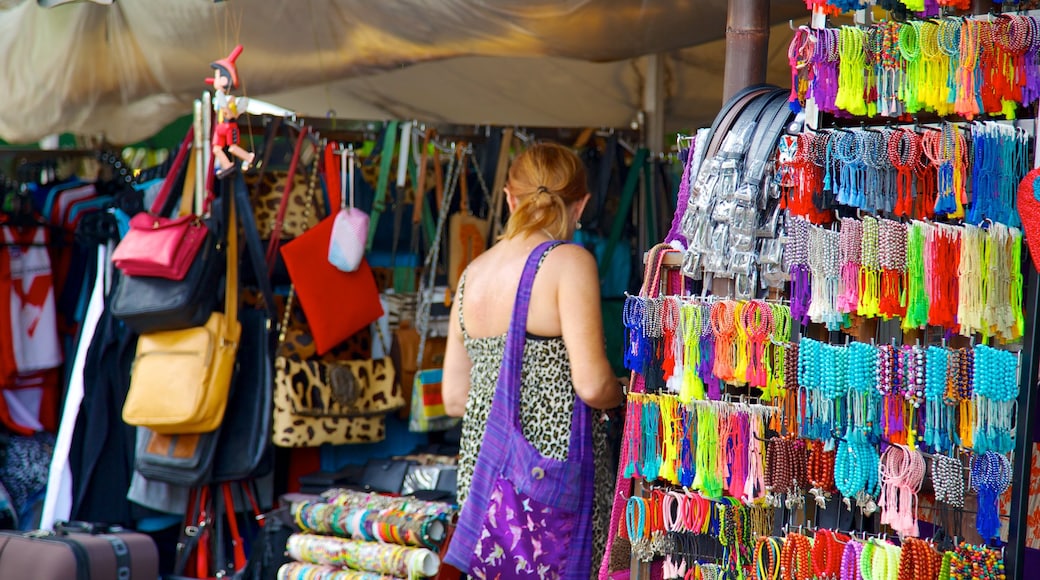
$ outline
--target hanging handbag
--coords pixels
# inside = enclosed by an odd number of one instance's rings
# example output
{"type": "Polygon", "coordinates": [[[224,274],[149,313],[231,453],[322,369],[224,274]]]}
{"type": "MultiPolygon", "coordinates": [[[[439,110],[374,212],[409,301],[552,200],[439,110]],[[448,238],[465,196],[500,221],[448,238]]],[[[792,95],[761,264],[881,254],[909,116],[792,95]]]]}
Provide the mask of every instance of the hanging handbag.
{"type": "Polygon", "coordinates": [[[385,438],[385,414],[402,407],[405,403],[401,389],[395,380],[394,366],[391,358],[372,359],[369,329],[363,331],[368,337],[368,354],[351,347],[352,338],[324,355],[317,354],[315,342],[301,327],[290,324],[294,292],[290,291],[283,317],[275,363],[274,413],[273,418],[274,444],[283,447],[309,447],[329,443],[336,444],[377,442],[385,438]]]}
{"type": "Polygon", "coordinates": [[[369,216],[354,206],[355,180],[355,160],[353,148],[341,153],[341,174],[340,211],[335,215],[328,251],[328,261],[339,270],[349,273],[357,270],[364,256],[369,224],[369,216]],[[349,172],[347,167],[349,158],[349,172]]]}
{"type": "Polygon", "coordinates": [[[287,387],[291,412],[298,416],[344,418],[368,416],[390,412],[404,406],[404,399],[396,383],[393,361],[388,357],[374,359],[370,357],[352,358],[349,353],[336,352],[317,355],[313,341],[308,338],[300,338],[301,330],[288,326],[293,294],[291,290],[283,323],[275,365],[275,385],[287,387]]]}
{"type": "Polygon", "coordinates": [[[237,234],[234,195],[225,195],[228,228],[226,259],[225,312],[213,312],[204,326],[185,329],[144,334],[139,338],[130,384],[122,415],[127,424],[149,428],[159,433],[172,434],[210,433],[220,425],[227,403],[241,327],[238,318],[238,270],[237,234]]]}
{"type": "Polygon", "coordinates": [[[522,364],[531,290],[542,254],[559,242],[541,243],[528,257],[518,288],[499,376],[467,499],[462,508],[454,535],[444,560],[468,574],[480,577],[557,577],[567,579],[588,579],[592,556],[593,457],[591,411],[579,398],[575,397],[567,461],[543,457],[523,435],[519,412],[522,364]],[[523,533],[513,533],[519,527],[523,533]]]}
{"type": "Polygon", "coordinates": [[[200,217],[189,212],[191,201],[189,179],[193,179],[192,170],[194,163],[188,163],[188,171],[182,174],[193,137],[193,130],[190,128],[175,158],[170,174],[166,178],[149,212],[140,212],[129,220],[129,230],[116,247],[112,255],[113,264],[126,275],[158,277],[173,280],[182,280],[185,276],[207,237],[208,229],[200,217]],[[174,218],[162,217],[163,210],[174,184],[179,179],[183,179],[186,185],[183,189],[179,215],[174,218]]]}
{"type": "MultiPolygon", "coordinates": [[[[415,357],[416,373],[412,383],[411,408],[409,430],[415,432],[439,431],[453,429],[462,419],[447,416],[444,411],[441,390],[441,369],[443,365],[443,353],[439,360],[428,356],[428,347],[434,353],[447,343],[443,337],[431,337],[431,331],[434,324],[433,310],[438,297],[447,294],[447,289],[438,292],[435,285],[440,249],[440,242],[446,226],[449,208],[465,162],[465,149],[461,157],[453,159],[447,180],[446,195],[442,201],[431,249],[427,254],[423,270],[423,282],[420,292],[420,302],[417,314],[416,329],[418,336],[418,345],[415,357]]],[[[401,347],[403,359],[407,349],[403,341],[401,347]]],[[[398,335],[406,335],[408,330],[404,329],[398,335]]],[[[445,315],[444,322],[448,322],[445,315]]]]}
{"type": "MultiPolygon", "coordinates": [[[[449,239],[447,279],[449,288],[454,292],[457,288],[460,276],[467,266],[487,248],[487,233],[489,226],[489,220],[472,215],[469,198],[466,172],[464,171],[459,181],[460,197],[460,207],[458,212],[450,217],[448,227],[449,239]]],[[[490,195],[482,172],[477,165],[475,157],[468,155],[476,174],[486,202],[490,202],[490,195]]],[[[468,156],[464,147],[459,154],[468,156]]]]}
{"type": "Polygon", "coordinates": [[[415,372],[413,384],[409,430],[415,432],[426,432],[450,430],[460,423],[460,419],[448,415],[444,406],[442,390],[443,368],[434,368],[415,372]]]}
{"type": "Polygon", "coordinates": [[[135,470],[142,476],[149,480],[185,487],[191,487],[202,484],[209,480],[211,474],[219,438],[219,432],[184,435],[176,435],[160,434],[143,427],[138,427],[134,463],[135,470]]]}
{"type": "Polygon", "coordinates": [[[269,318],[264,310],[245,307],[241,311],[242,339],[238,354],[237,368],[221,428],[210,481],[214,483],[260,477],[270,472],[273,467],[273,457],[270,438],[272,413],[273,381],[272,355],[269,318]]]}
{"type": "MultiPolygon", "coordinates": [[[[383,312],[374,276],[366,260],[362,259],[357,270],[348,273],[340,270],[331,264],[327,258],[332,229],[335,218],[331,216],[320,221],[317,225],[281,247],[281,253],[301,306],[308,320],[319,355],[327,353],[334,347],[382,316],[383,312]]],[[[313,193],[317,178],[317,171],[311,177],[311,193],[307,202],[313,204],[313,193]]]]}
{"type": "MultiPolygon", "coordinates": [[[[224,250],[214,234],[214,220],[208,225],[201,223],[197,226],[191,226],[196,233],[206,230],[199,248],[192,258],[185,274],[179,279],[150,276],[120,275],[117,281],[109,304],[113,315],[138,334],[180,330],[201,326],[208,320],[216,307],[218,296],[214,290],[220,280],[224,250]]],[[[183,205],[188,205],[194,197],[193,191],[195,183],[192,169],[195,165],[193,155],[188,162],[189,168],[184,180],[183,205]]]]}

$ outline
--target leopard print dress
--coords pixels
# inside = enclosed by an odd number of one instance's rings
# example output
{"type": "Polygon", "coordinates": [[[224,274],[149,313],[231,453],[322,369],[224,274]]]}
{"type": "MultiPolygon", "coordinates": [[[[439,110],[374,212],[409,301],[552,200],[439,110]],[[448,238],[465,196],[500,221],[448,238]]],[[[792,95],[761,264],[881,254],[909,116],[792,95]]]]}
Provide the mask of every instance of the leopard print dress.
{"type": "MultiPolygon", "coordinates": [[[[559,460],[567,459],[575,394],[567,349],[561,337],[540,337],[528,334],[524,349],[520,396],[520,418],[523,435],[543,456],[559,460]]],[[[459,302],[459,320],[467,353],[472,362],[471,386],[462,423],[461,445],[458,466],[458,500],[460,505],[465,501],[490,411],[505,347],[505,335],[477,338],[469,336],[462,318],[462,304],[465,282],[465,271],[460,279],[456,298],[459,302]]],[[[607,434],[601,421],[594,420],[593,445],[595,462],[593,524],[593,555],[591,577],[595,579],[606,541],[614,482],[609,466],[607,434]]],[[[594,411],[593,418],[600,415],[594,411]]]]}

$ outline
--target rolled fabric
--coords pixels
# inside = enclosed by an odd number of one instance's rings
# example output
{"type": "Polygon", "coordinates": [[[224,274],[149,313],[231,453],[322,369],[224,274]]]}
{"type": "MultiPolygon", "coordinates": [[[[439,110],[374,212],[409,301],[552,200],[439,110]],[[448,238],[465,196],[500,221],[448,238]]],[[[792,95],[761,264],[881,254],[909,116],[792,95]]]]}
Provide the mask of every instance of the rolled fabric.
{"type": "Polygon", "coordinates": [[[290,562],[280,567],[277,573],[277,580],[296,580],[300,578],[306,578],[310,580],[403,580],[396,577],[376,573],[337,568],[332,566],[311,564],[299,562],[290,562]]]}
{"type": "Polygon", "coordinates": [[[290,556],[299,562],[349,568],[353,570],[372,572],[412,579],[435,576],[440,566],[439,557],[433,551],[423,548],[414,548],[396,545],[350,540],[336,537],[311,534],[293,534],[287,542],[287,551],[290,556]]]}

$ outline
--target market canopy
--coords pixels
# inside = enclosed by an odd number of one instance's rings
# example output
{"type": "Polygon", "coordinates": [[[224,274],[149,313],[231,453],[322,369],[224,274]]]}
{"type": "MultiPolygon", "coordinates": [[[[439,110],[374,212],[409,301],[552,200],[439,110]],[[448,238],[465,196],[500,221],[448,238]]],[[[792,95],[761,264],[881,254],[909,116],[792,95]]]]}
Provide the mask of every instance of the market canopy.
{"type": "MultiPolygon", "coordinates": [[[[210,0],[129,0],[62,3],[46,9],[33,0],[0,0],[0,52],[5,59],[0,78],[0,139],[27,143],[58,132],[105,136],[110,142],[125,143],[144,139],[191,110],[191,102],[204,90],[210,62],[226,56],[237,42],[246,48],[237,63],[245,94],[309,116],[335,115],[345,119],[408,119],[459,124],[628,127],[643,108],[644,54],[665,53],[667,128],[687,129],[708,123],[719,108],[722,91],[727,0],[395,0],[387,3],[368,0],[239,0],[215,3],[210,0]]],[[[770,82],[787,84],[788,18],[806,18],[803,0],[773,0],[770,13],[775,26],[770,51],[770,82]]]]}

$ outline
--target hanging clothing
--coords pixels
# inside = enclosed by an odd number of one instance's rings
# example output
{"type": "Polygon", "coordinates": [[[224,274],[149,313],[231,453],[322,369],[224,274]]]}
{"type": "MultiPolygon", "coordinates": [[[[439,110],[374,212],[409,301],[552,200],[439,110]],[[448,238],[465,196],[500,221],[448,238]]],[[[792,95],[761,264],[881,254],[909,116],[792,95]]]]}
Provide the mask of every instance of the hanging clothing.
{"type": "MultiPolygon", "coordinates": [[[[522,382],[520,392],[520,418],[523,435],[543,456],[563,461],[567,459],[574,405],[576,399],[567,349],[561,337],[539,337],[528,334],[524,349],[522,382]]],[[[462,435],[458,466],[458,504],[464,504],[467,495],[492,404],[506,344],[506,335],[487,337],[471,337],[468,333],[462,316],[466,273],[461,276],[456,298],[459,302],[459,321],[467,354],[472,362],[471,385],[462,424],[462,435]]],[[[593,446],[595,457],[593,517],[593,573],[598,569],[607,536],[614,476],[610,473],[606,430],[601,422],[595,421],[593,432],[593,446]]]]}
{"type": "Polygon", "coordinates": [[[18,373],[26,373],[58,367],[63,361],[57,329],[52,270],[47,247],[47,230],[42,227],[21,229],[9,226],[0,226],[10,277],[9,307],[10,311],[12,346],[18,373]]]}
{"type": "MultiPolygon", "coordinates": [[[[63,413],[49,473],[49,478],[40,527],[47,530],[53,529],[55,521],[69,520],[72,510],[72,494],[73,484],[69,453],[84,392],[84,369],[88,351],[94,336],[104,308],[104,295],[105,291],[104,268],[95,268],[94,281],[69,377],[63,413]]],[[[104,264],[108,258],[105,246],[98,245],[95,264],[104,264]]]]}
{"type": "Polygon", "coordinates": [[[126,500],[134,471],[136,428],[123,422],[121,414],[129,386],[131,369],[135,355],[137,336],[122,325],[106,307],[87,353],[84,369],[83,395],[70,450],[70,463],[73,475],[73,494],[72,519],[84,521],[100,521],[131,526],[136,518],[143,515],[136,505],[126,500]]]}

